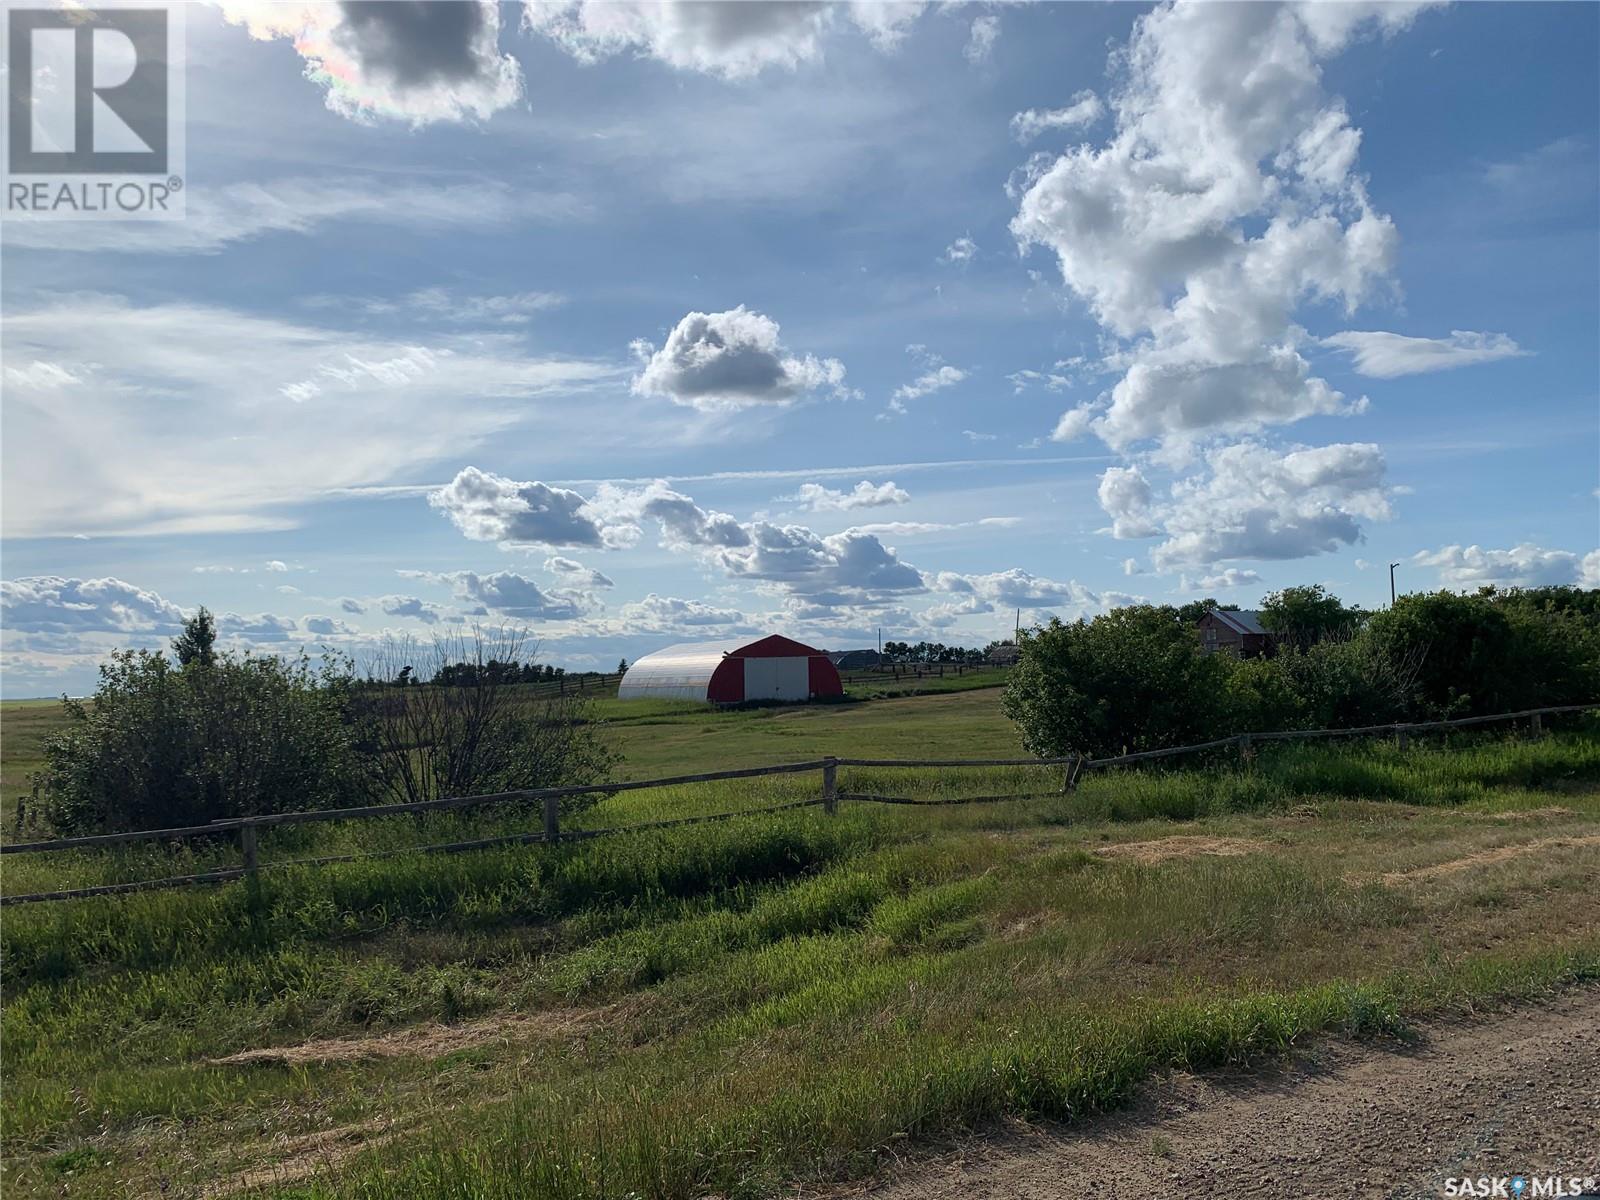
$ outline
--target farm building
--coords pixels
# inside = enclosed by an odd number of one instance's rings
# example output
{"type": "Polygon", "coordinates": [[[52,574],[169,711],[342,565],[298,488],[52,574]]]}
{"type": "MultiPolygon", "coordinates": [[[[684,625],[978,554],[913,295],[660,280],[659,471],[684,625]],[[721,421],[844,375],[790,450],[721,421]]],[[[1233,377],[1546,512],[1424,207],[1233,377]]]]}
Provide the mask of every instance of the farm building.
{"type": "Polygon", "coordinates": [[[1246,658],[1270,653],[1274,647],[1274,637],[1261,625],[1259,611],[1211,609],[1196,623],[1203,649],[1208,653],[1223,652],[1246,658]]]}
{"type": "Polygon", "coordinates": [[[728,704],[759,700],[795,701],[842,696],[843,690],[839,674],[826,653],[777,634],[760,638],[673,645],[640,658],[628,669],[619,686],[618,698],[676,698],[728,704]]]}

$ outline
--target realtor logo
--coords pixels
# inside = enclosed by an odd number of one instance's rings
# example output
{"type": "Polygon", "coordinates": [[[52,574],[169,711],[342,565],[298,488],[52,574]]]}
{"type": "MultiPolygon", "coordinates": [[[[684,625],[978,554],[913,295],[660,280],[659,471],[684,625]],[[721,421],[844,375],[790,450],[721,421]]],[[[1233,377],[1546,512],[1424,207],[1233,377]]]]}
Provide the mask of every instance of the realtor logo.
{"type": "Polygon", "coordinates": [[[7,15],[6,217],[56,217],[112,219],[182,217],[182,93],[178,40],[182,18],[181,8],[103,6],[87,8],[10,8],[7,15]]]}

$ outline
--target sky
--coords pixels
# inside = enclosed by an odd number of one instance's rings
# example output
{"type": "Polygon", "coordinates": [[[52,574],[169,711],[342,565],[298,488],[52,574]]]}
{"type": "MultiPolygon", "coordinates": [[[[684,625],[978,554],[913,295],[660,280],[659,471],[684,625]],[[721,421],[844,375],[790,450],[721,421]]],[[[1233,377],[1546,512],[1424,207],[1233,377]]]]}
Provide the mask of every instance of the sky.
{"type": "Polygon", "coordinates": [[[263,653],[342,651],[361,661],[386,637],[430,638],[505,623],[526,627],[544,662],[601,670],[669,643],[777,631],[833,650],[925,639],[981,646],[1023,624],[1206,596],[1249,607],[1280,586],[1316,583],[1369,608],[1388,603],[1390,562],[1401,590],[1600,582],[1600,7],[1592,4],[595,4],[306,5],[229,2],[186,9],[187,218],[171,222],[38,222],[0,227],[3,694],[83,693],[109,650],[163,645],[200,604],[218,614],[225,646],[263,653]]]}

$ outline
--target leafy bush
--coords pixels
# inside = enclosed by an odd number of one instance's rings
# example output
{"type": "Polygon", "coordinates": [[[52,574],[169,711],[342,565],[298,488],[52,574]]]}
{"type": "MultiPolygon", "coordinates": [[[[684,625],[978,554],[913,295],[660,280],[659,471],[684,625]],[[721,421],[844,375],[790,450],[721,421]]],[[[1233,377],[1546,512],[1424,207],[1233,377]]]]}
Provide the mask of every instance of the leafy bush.
{"type": "Polygon", "coordinates": [[[1003,697],[1004,712],[1020,727],[1024,746],[1030,753],[1053,758],[1076,752],[1098,757],[1200,741],[1216,736],[1219,724],[1227,721],[1225,688],[1229,664],[1224,658],[1203,653],[1191,627],[1180,621],[1175,609],[1136,605],[1069,625],[1053,619],[1050,625],[1023,632],[1021,660],[1013,670],[1003,697]]]}
{"type": "Polygon", "coordinates": [[[1444,591],[1404,596],[1390,609],[1373,616],[1365,633],[1376,653],[1392,663],[1414,662],[1414,681],[1409,688],[1408,714],[1419,719],[1482,715],[1548,705],[1586,702],[1600,697],[1600,621],[1583,604],[1560,604],[1545,594],[1569,589],[1543,589],[1534,593],[1486,591],[1472,597],[1444,591]]]}
{"type": "Polygon", "coordinates": [[[199,824],[235,816],[360,803],[366,775],[348,716],[349,666],[332,660],[315,670],[307,658],[288,659],[222,654],[177,668],[158,652],[117,652],[100,669],[99,685],[91,703],[64,700],[72,724],[43,744],[45,766],[34,778],[34,790],[50,823],[63,832],[140,829],[199,824]]]}

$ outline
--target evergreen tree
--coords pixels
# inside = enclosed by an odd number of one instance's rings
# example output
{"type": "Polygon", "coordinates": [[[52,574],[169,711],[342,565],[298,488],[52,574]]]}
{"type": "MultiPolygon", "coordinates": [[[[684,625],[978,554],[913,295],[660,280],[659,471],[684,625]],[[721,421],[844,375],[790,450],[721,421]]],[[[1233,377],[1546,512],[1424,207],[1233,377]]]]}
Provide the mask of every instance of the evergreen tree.
{"type": "Polygon", "coordinates": [[[208,667],[214,665],[216,658],[215,651],[216,629],[213,615],[202,605],[192,618],[186,620],[182,634],[172,641],[172,650],[180,665],[187,668],[192,662],[208,667]]]}

